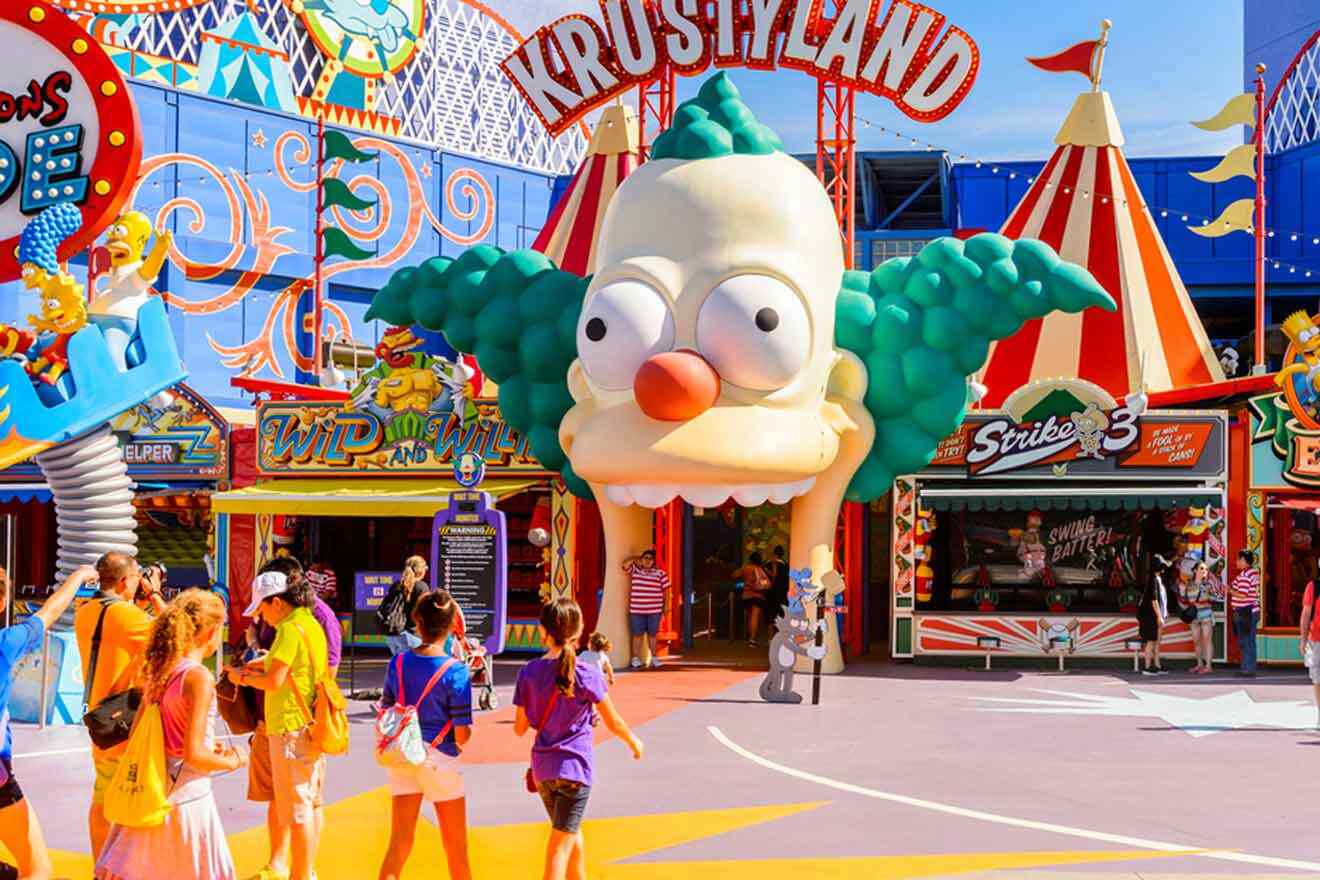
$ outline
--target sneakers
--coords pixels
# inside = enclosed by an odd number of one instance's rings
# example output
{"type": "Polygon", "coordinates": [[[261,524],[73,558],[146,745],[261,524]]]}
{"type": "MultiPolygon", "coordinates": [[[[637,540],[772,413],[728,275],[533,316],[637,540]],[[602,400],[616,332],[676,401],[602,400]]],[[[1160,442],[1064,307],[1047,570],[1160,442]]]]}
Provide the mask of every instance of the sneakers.
{"type": "Polygon", "coordinates": [[[637,657],[633,657],[630,661],[630,669],[642,669],[642,661],[637,657]]]}
{"type": "Polygon", "coordinates": [[[1159,674],[1155,669],[1146,668],[1141,670],[1141,674],[1144,676],[1155,676],[1159,674]]]}
{"type": "Polygon", "coordinates": [[[662,662],[657,658],[653,656],[651,659],[649,666],[650,669],[658,669],[662,667],[662,662]]]}

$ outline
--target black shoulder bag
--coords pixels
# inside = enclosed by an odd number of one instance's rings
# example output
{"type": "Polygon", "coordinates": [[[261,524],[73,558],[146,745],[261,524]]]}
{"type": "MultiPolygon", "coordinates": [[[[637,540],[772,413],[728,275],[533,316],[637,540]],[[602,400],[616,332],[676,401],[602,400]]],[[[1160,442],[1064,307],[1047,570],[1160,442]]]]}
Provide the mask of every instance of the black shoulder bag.
{"type": "Polygon", "coordinates": [[[400,584],[396,582],[386,595],[376,612],[377,620],[386,634],[393,636],[402,634],[407,628],[409,604],[408,598],[400,584]]]}
{"type": "MultiPolygon", "coordinates": [[[[86,712],[82,720],[88,730],[91,741],[98,749],[107,750],[127,741],[131,733],[134,720],[142,700],[142,692],[134,687],[120,693],[107,696],[100,704],[86,712]]],[[[116,600],[102,601],[102,607],[93,636],[84,699],[84,705],[89,703],[98,665],[104,622],[109,607],[116,600]]]]}

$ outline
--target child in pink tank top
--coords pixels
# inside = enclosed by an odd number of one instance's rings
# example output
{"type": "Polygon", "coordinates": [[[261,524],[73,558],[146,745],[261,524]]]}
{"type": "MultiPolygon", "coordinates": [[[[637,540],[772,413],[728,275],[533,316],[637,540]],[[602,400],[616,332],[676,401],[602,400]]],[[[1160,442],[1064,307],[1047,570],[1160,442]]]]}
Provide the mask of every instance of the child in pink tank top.
{"type": "Polygon", "coordinates": [[[113,826],[95,869],[95,880],[156,880],[163,877],[202,880],[236,880],[235,870],[212,791],[211,774],[235,770],[244,765],[245,758],[230,746],[217,746],[214,734],[216,710],[214,680],[201,662],[218,650],[225,613],[223,602],[215,594],[200,590],[188,590],[178,596],[153,623],[148,643],[144,673],[144,699],[159,703],[168,769],[172,783],[169,799],[173,807],[161,826],[146,828],[113,826]]]}

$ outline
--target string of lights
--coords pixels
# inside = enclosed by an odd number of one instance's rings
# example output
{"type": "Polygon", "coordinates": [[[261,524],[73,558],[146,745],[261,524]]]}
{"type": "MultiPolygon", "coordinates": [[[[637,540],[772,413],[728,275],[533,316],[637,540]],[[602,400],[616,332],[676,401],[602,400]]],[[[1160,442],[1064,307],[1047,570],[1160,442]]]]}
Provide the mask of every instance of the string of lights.
{"type": "MultiPolygon", "coordinates": [[[[977,168],[989,166],[993,174],[1005,173],[1009,179],[1016,179],[1020,174],[1006,162],[995,162],[973,157],[953,149],[928,142],[858,115],[857,119],[864,128],[874,128],[883,134],[893,134],[896,139],[910,142],[911,146],[923,148],[928,152],[941,151],[958,157],[958,161],[972,164],[977,168]]],[[[1183,223],[1198,222],[1205,227],[1219,218],[1192,210],[1170,206],[1151,205],[1147,202],[1139,206],[1145,210],[1158,211],[1161,217],[1177,216],[1183,223]]],[[[1320,234],[1274,228],[1266,228],[1266,237],[1287,236],[1292,243],[1309,239],[1312,245],[1320,246],[1320,234]]],[[[1085,199],[1099,197],[1103,205],[1116,197],[1113,192],[1102,192],[1082,187],[1063,186],[1062,191],[1066,194],[1076,194],[1085,199]]],[[[1224,225],[1232,230],[1254,233],[1254,226],[1241,226],[1225,221],[1224,225]]],[[[1122,207],[1128,207],[1128,198],[1118,195],[1117,200],[1122,207]]],[[[1036,182],[1036,175],[1025,175],[1028,187],[1036,182]]],[[[1053,183],[1047,182],[1046,187],[1054,187],[1053,183]]]]}

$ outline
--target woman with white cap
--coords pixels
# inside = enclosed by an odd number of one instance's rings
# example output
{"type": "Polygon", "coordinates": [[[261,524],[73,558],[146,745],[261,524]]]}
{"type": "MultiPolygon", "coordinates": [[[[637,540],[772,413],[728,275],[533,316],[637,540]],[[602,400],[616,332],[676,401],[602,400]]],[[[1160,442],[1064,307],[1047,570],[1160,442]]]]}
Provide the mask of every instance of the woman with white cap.
{"type": "Polygon", "coordinates": [[[320,831],[317,812],[324,783],[325,759],[311,739],[308,728],[312,720],[303,707],[313,705],[316,683],[327,666],[327,643],[325,635],[310,610],[316,600],[313,592],[301,576],[292,580],[280,571],[265,571],[253,582],[251,602],[244,613],[275,628],[276,637],[267,655],[242,669],[226,668],[233,682],[265,691],[264,708],[266,732],[269,742],[275,823],[291,829],[290,880],[311,880],[320,831]]]}

